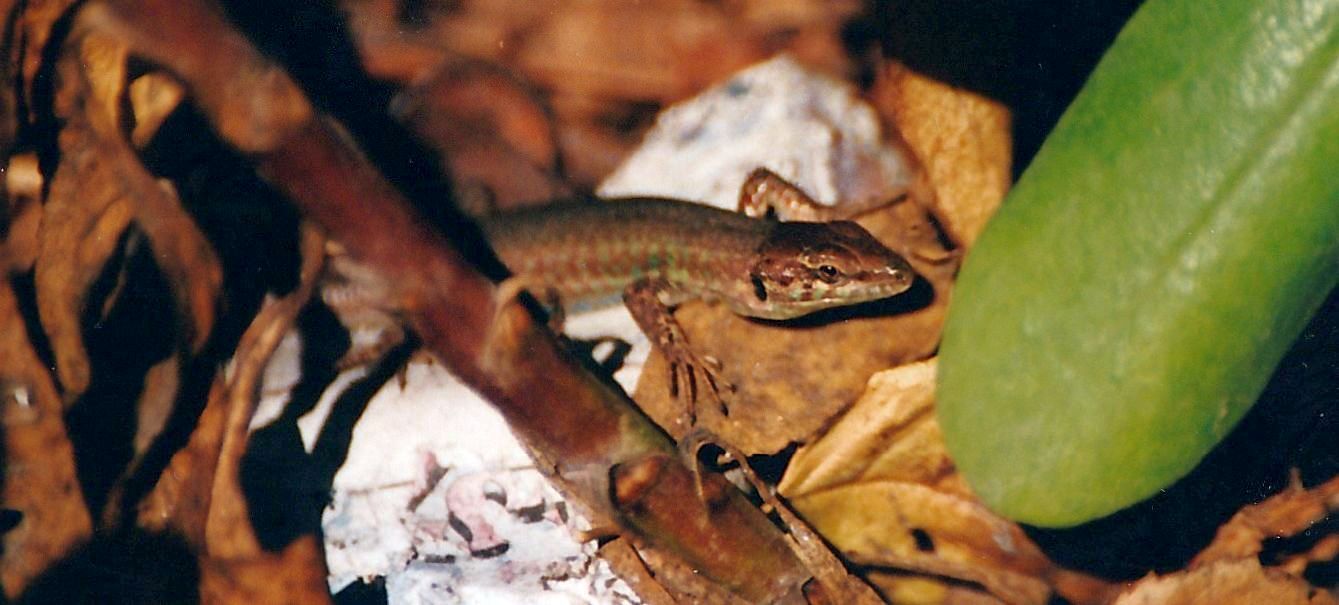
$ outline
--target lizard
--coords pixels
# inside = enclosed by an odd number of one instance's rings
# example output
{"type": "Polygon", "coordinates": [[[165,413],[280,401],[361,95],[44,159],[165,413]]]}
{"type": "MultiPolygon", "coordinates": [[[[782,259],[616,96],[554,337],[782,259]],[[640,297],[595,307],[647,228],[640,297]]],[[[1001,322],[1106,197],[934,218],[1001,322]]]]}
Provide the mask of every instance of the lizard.
{"type": "MultiPolygon", "coordinates": [[[[672,307],[691,298],[722,302],[738,315],[768,320],[788,320],[828,308],[852,305],[898,295],[911,287],[916,275],[907,261],[853,222],[841,220],[777,222],[777,212],[819,219],[832,218],[831,209],[816,204],[799,188],[762,167],[752,172],[741,187],[738,213],[680,200],[657,198],[629,198],[604,201],[573,200],[475,217],[497,256],[514,275],[501,284],[500,298],[528,290],[549,308],[554,331],[560,331],[564,309],[582,311],[617,305],[621,299],[638,325],[669,362],[671,397],[686,396],[684,422],[694,427],[699,390],[728,414],[719,394],[718,363],[693,352],[672,313],[672,307]]],[[[406,338],[393,312],[383,308],[388,285],[345,253],[336,241],[326,245],[331,259],[321,298],[350,328],[383,330],[376,343],[354,346],[339,363],[341,369],[366,365],[406,338]]]]}
{"type": "Polygon", "coordinates": [[[478,221],[499,259],[514,273],[511,289],[525,288],[551,307],[585,310],[624,303],[638,325],[669,363],[671,396],[685,399],[684,420],[693,427],[700,394],[729,413],[719,394],[718,363],[693,352],[672,313],[673,306],[692,298],[721,302],[738,315],[767,320],[788,320],[829,308],[852,305],[895,296],[910,289],[916,275],[907,261],[852,221],[780,222],[770,218],[745,216],[745,209],[762,216],[770,204],[812,203],[802,190],[763,168],[750,175],[741,189],[739,213],[699,204],[662,198],[630,198],[598,202],[568,201],[487,215],[478,221]]]}

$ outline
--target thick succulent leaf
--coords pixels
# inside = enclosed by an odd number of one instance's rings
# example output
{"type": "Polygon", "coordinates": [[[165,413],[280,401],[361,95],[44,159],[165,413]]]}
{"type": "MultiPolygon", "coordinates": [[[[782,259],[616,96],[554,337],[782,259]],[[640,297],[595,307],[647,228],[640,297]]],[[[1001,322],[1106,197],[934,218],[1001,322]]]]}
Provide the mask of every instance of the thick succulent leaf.
{"type": "Polygon", "coordinates": [[[1026,523],[1068,527],[1115,511],[1155,493],[1185,474],[1233,427],[1255,400],[1282,355],[1339,277],[1339,7],[1333,0],[1233,0],[1214,4],[1154,0],[1141,7],[1098,67],[965,263],[949,315],[941,356],[940,415],[949,449],[974,490],[996,510],[1026,523]]]}

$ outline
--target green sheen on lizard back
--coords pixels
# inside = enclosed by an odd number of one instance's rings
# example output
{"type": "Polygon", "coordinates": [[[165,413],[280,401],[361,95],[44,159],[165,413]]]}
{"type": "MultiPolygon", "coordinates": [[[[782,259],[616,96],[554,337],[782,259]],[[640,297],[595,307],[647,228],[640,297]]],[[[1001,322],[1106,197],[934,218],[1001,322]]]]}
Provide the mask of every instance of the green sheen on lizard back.
{"type": "Polygon", "coordinates": [[[749,265],[755,252],[772,230],[772,223],[711,207],[664,199],[641,198],[606,202],[570,201],[492,215],[480,221],[485,234],[503,262],[515,273],[524,277],[528,287],[556,292],[564,306],[576,311],[618,304],[626,285],[644,278],[665,280],[671,288],[666,292],[669,304],[691,298],[714,300],[731,297],[748,283],[749,265]]]}

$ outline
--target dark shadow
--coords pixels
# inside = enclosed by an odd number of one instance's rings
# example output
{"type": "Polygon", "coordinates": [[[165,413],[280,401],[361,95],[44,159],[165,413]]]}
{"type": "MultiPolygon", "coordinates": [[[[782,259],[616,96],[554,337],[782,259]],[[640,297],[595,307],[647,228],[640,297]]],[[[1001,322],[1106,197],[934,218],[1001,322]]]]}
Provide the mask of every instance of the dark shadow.
{"type": "Polygon", "coordinates": [[[1332,591],[1339,587],[1339,560],[1334,560],[1330,561],[1311,563],[1303,573],[1303,577],[1314,586],[1325,587],[1332,591]]]}
{"type": "Polygon", "coordinates": [[[144,378],[150,367],[168,357],[175,350],[178,333],[170,288],[154,262],[150,249],[133,228],[123,236],[119,252],[110,259],[99,278],[90,289],[84,314],[82,332],[91,370],[89,387],[65,414],[66,429],[73,448],[77,475],[89,510],[96,517],[102,509],[112,488],[133,455],[133,440],[137,426],[137,402],[144,386],[144,378]],[[114,303],[104,317],[102,307],[108,297],[119,290],[114,303]],[[141,240],[127,251],[126,240],[141,240]]]}
{"type": "Polygon", "coordinates": [[[268,425],[253,432],[239,471],[241,486],[248,502],[252,525],[262,547],[277,551],[303,534],[319,534],[322,510],[328,504],[334,475],[346,459],[354,427],[373,395],[405,365],[417,344],[412,339],[395,347],[362,378],[349,385],[336,399],[310,454],[305,450],[296,421],[312,409],[335,378],[334,363],[347,347],[347,337],[331,346],[343,332],[335,317],[322,305],[313,305],[303,313],[298,326],[304,338],[300,381],[291,391],[289,401],[280,417],[268,425]]]}
{"type": "Polygon", "coordinates": [[[333,605],[387,605],[388,599],[385,577],[377,577],[369,582],[356,581],[332,595],[333,605]]]}
{"type": "Polygon", "coordinates": [[[631,344],[621,339],[613,337],[604,337],[591,339],[578,339],[564,338],[564,342],[578,359],[589,360],[588,368],[600,375],[607,375],[611,377],[623,366],[632,349],[631,344]],[[605,346],[607,350],[600,350],[601,345],[605,346]],[[601,353],[599,357],[595,355],[601,353]]]}
{"type": "MultiPolygon", "coordinates": [[[[1068,530],[1029,529],[1029,533],[1057,563],[1117,579],[1136,579],[1150,570],[1164,572],[1179,569],[1212,539],[1218,527],[1245,505],[1258,502],[1288,486],[1290,469],[1297,468],[1305,485],[1315,485],[1339,474],[1339,373],[1339,289],[1334,290],[1275,371],[1260,399],[1240,423],[1190,474],[1151,499],[1110,516],[1068,530]]],[[[1276,550],[1289,544],[1285,543],[1265,545],[1276,550]]],[[[1333,522],[1317,525],[1333,530],[1333,522]]]]}
{"type": "MultiPolygon", "coordinates": [[[[124,501],[133,504],[150,491],[175,453],[185,446],[208,399],[209,391],[219,368],[232,354],[267,294],[289,292],[296,286],[299,260],[297,246],[299,215],[279,194],[255,176],[252,165],[214,137],[203,117],[191,105],[183,105],[168,117],[149,146],[141,153],[144,164],[151,172],[174,183],[183,206],[212,246],[221,264],[223,279],[212,336],[198,355],[187,357],[180,370],[179,387],[171,413],[163,429],[125,482],[124,501]]],[[[134,515],[133,505],[123,508],[123,515],[134,515]]],[[[171,307],[158,317],[171,317],[171,307]]],[[[142,65],[132,64],[132,71],[143,69],[142,65]]],[[[142,380],[142,372],[133,377],[142,380]]]]}
{"type": "Polygon", "coordinates": [[[1268,538],[1264,541],[1259,557],[1262,565],[1271,566],[1281,565],[1288,556],[1309,552],[1323,538],[1339,534],[1339,515],[1331,514],[1298,534],[1286,537],[1274,537],[1268,538]]]}
{"type": "Polygon", "coordinates": [[[155,534],[138,531],[127,531],[109,535],[99,535],[46,570],[13,602],[17,605],[78,604],[123,605],[159,604],[166,605],[199,603],[199,573],[195,556],[180,537],[168,534],[155,534]]]}
{"type": "Polygon", "coordinates": [[[926,307],[933,303],[935,295],[933,284],[918,275],[911,287],[905,292],[889,298],[853,305],[829,308],[788,320],[770,320],[754,318],[747,318],[755,322],[779,325],[794,329],[816,328],[853,319],[893,316],[912,312],[926,307]]]}

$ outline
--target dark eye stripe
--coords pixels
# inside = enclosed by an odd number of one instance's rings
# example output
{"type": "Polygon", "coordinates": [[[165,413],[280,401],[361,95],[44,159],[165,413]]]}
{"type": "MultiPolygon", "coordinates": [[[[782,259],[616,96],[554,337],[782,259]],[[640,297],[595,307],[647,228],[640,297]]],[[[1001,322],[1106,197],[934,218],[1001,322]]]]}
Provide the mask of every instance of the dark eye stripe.
{"type": "Polygon", "coordinates": [[[768,294],[764,283],[760,276],[753,274],[750,276],[754,291],[755,297],[762,302],[766,302],[768,298],[768,294]]]}

